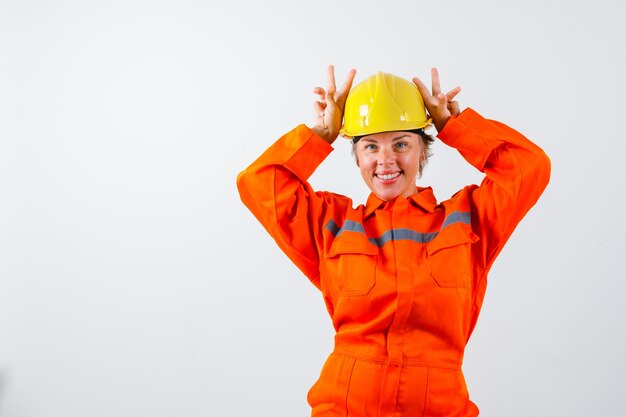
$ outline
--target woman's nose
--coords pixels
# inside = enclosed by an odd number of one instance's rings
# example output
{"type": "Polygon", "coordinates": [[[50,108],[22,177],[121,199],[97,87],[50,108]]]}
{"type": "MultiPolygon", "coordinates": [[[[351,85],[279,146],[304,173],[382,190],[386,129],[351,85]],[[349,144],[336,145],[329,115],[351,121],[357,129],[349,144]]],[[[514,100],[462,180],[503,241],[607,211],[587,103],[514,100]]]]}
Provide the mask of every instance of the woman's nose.
{"type": "Polygon", "coordinates": [[[378,165],[387,165],[395,162],[395,156],[392,150],[384,148],[381,148],[378,155],[378,165]]]}

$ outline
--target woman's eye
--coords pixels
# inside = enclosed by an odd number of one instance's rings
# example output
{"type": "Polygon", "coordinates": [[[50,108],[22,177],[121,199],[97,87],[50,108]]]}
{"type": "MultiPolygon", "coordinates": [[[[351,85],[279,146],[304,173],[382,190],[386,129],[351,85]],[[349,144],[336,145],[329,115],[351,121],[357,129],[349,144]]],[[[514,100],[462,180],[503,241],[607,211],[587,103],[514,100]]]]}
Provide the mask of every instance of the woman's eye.
{"type": "Polygon", "coordinates": [[[396,143],[396,148],[399,149],[403,149],[407,147],[407,143],[403,142],[400,142],[396,143]]]}
{"type": "Polygon", "coordinates": [[[369,144],[365,146],[365,149],[371,151],[375,150],[376,149],[376,145],[372,144],[369,144]]]}

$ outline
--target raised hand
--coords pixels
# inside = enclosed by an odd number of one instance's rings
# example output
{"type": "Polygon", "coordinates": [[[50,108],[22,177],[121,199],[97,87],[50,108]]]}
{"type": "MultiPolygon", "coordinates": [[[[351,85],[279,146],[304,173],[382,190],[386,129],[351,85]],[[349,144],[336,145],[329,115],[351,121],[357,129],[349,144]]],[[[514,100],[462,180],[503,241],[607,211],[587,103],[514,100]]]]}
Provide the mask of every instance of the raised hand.
{"type": "Polygon", "coordinates": [[[442,130],[451,116],[457,116],[460,112],[459,102],[454,100],[455,96],[461,91],[461,87],[457,86],[447,93],[442,93],[440,83],[438,71],[435,67],[431,69],[432,89],[432,93],[419,78],[415,77],[412,80],[417,87],[424,101],[424,103],[431,117],[438,132],[442,130]]]}
{"type": "Polygon", "coordinates": [[[334,65],[329,65],[327,72],[327,87],[325,91],[322,87],[317,87],[313,89],[313,93],[318,95],[318,99],[314,102],[315,119],[315,123],[312,129],[314,132],[330,144],[334,142],[338,135],[341,127],[346,99],[351,88],[356,73],[356,69],[351,69],[348,73],[345,81],[339,90],[336,89],[334,70],[334,65]]]}

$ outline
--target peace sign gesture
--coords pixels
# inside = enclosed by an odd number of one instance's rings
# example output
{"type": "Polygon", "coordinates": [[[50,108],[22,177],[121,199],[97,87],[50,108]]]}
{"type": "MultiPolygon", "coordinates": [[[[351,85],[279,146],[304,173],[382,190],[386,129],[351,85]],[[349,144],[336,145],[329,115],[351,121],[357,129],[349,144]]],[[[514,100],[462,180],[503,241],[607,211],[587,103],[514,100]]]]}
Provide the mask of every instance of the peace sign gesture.
{"type": "Polygon", "coordinates": [[[315,120],[315,125],[311,128],[315,133],[329,143],[332,144],[338,135],[341,127],[346,99],[351,88],[356,73],[355,69],[350,70],[342,86],[337,91],[334,73],[334,68],[331,64],[327,70],[327,89],[325,90],[321,87],[314,88],[313,91],[319,98],[314,102],[315,120]]]}
{"type": "Polygon", "coordinates": [[[454,101],[454,97],[461,91],[461,87],[456,87],[445,94],[441,92],[438,70],[435,68],[431,68],[432,90],[432,94],[421,80],[416,77],[412,79],[419,91],[423,99],[428,112],[432,118],[437,131],[441,132],[448,120],[452,116],[458,116],[460,109],[458,101],[454,101]]]}

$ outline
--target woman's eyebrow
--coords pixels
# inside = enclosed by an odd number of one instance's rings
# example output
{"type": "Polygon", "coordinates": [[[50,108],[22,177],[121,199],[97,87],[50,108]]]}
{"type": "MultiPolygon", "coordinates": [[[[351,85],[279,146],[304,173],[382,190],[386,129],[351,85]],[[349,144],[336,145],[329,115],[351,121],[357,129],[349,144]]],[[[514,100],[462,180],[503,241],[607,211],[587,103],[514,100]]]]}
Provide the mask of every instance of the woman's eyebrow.
{"type": "MultiPolygon", "coordinates": [[[[362,138],[361,141],[366,142],[370,142],[377,143],[377,141],[376,139],[368,138],[362,138]]],[[[394,141],[410,136],[407,134],[403,134],[392,139],[392,141],[394,141]]]]}

